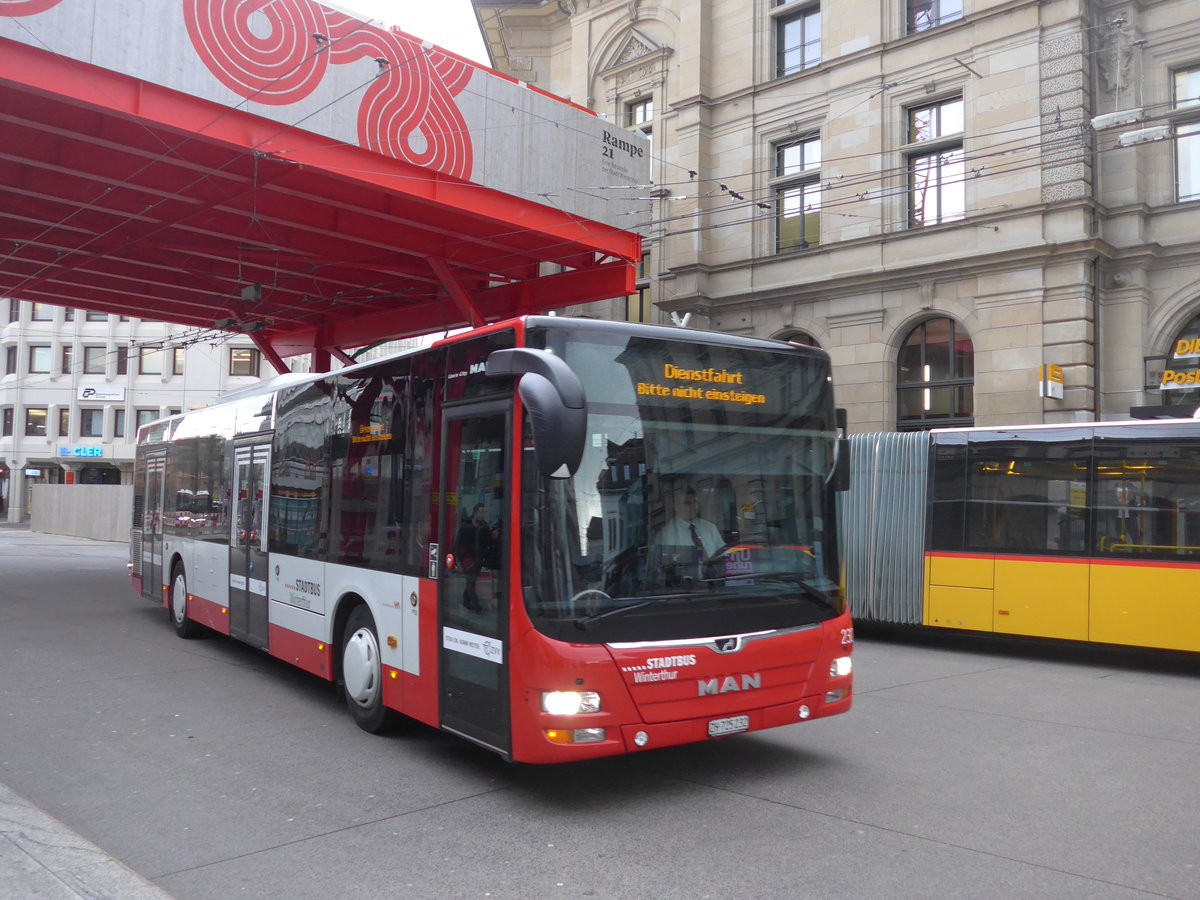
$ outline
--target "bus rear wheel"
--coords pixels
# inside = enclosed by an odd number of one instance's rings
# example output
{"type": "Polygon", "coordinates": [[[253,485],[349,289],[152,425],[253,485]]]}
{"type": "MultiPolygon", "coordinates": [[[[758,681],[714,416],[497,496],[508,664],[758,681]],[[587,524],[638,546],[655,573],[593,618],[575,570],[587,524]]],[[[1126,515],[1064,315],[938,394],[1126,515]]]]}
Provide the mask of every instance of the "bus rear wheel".
{"type": "Polygon", "coordinates": [[[383,704],[383,678],[378,637],[373,618],[366,606],[360,605],[351,612],[345,628],[342,647],[342,673],[343,691],[347,705],[357,725],[368,733],[381,733],[389,728],[394,716],[383,704]]]}
{"type": "Polygon", "coordinates": [[[170,590],[168,611],[175,631],[178,636],[185,639],[192,638],[198,633],[199,627],[195,622],[187,617],[187,603],[188,597],[186,576],[182,565],[177,565],[173,570],[170,590]]]}

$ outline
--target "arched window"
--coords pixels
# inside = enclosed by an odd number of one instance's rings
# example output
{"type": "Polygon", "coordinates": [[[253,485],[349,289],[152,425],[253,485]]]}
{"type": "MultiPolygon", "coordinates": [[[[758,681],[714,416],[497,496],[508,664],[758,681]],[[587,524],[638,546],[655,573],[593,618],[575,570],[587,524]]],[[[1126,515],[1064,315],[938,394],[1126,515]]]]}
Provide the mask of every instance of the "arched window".
{"type": "Polygon", "coordinates": [[[786,330],[775,335],[775,339],[780,340],[787,341],[795,344],[820,348],[820,344],[812,336],[805,332],[797,330],[786,330]]]}
{"type": "Polygon", "coordinates": [[[973,345],[968,334],[952,319],[943,317],[926,320],[915,327],[909,334],[900,349],[897,370],[897,430],[917,430],[939,427],[973,425],[973,386],[974,380],[973,345]]]}

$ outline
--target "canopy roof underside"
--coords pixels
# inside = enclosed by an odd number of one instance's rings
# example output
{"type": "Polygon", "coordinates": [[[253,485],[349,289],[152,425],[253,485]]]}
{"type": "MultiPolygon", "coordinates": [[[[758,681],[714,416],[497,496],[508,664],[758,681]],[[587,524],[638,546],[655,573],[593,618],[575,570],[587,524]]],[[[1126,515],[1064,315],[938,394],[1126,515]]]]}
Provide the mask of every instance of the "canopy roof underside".
{"type": "Polygon", "coordinates": [[[344,357],[348,348],[627,294],[634,290],[633,262],[641,252],[637,235],[574,216],[528,198],[516,197],[113,72],[0,39],[0,128],[0,296],[247,334],[272,359],[303,353],[344,357]]]}

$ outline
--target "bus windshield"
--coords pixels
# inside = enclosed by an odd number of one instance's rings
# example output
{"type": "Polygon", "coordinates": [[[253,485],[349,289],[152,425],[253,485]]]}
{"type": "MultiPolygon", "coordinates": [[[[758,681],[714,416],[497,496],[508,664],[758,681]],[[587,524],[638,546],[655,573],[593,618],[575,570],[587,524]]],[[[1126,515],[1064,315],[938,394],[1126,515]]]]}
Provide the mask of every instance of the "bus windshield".
{"type": "Polygon", "coordinates": [[[633,337],[617,329],[573,327],[530,336],[564,358],[583,381],[588,401],[588,431],[582,464],[572,479],[554,480],[538,476],[527,448],[524,482],[523,576],[527,609],[536,627],[553,637],[582,644],[678,640],[812,626],[843,612],[833,506],[833,477],[836,439],[828,360],[821,354],[782,345],[699,344],[655,337],[633,337]]]}

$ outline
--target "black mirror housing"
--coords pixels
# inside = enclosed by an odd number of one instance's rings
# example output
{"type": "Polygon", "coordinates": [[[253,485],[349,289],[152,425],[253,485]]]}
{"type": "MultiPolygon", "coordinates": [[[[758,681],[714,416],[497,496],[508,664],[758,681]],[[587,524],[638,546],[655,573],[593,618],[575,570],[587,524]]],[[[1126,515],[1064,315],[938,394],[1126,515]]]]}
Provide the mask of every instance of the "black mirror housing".
{"type": "Polygon", "coordinates": [[[834,491],[843,492],[849,490],[851,486],[851,445],[849,439],[845,436],[837,438],[836,456],[834,474],[834,491]]]}
{"type": "Polygon", "coordinates": [[[535,454],[539,471],[546,476],[554,478],[568,478],[574,475],[581,463],[586,437],[587,412],[585,394],[579,378],[562,359],[546,351],[530,348],[514,348],[495,351],[488,356],[485,373],[489,377],[519,377],[517,391],[530,417],[535,454]]]}

